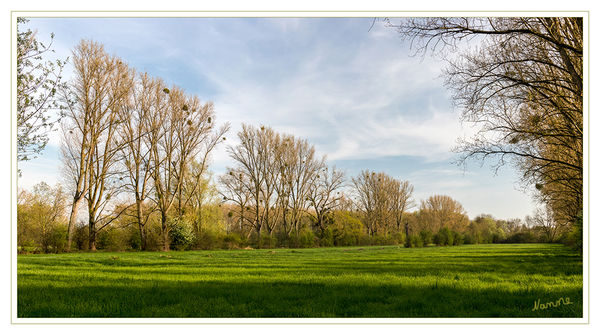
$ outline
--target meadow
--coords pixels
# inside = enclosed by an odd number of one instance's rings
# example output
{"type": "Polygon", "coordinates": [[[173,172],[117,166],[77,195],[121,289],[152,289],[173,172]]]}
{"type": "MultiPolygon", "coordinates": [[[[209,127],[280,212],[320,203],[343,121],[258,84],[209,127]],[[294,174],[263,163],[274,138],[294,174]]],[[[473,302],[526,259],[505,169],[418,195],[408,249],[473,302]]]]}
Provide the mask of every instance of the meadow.
{"type": "Polygon", "coordinates": [[[18,255],[17,276],[17,315],[22,318],[53,317],[322,317],[535,317],[583,317],[582,258],[565,246],[552,244],[519,244],[507,245],[489,244],[409,249],[396,246],[339,248],[162,252],[77,253],[50,255],[18,255]],[[568,298],[572,304],[533,310],[535,301],[546,302],[568,298]]]}

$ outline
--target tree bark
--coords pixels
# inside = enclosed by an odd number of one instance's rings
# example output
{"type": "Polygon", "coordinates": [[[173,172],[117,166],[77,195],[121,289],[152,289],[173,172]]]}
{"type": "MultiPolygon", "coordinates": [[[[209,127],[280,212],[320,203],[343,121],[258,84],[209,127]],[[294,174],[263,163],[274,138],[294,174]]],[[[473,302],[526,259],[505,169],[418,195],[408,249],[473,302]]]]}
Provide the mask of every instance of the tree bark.
{"type": "Polygon", "coordinates": [[[168,251],[170,250],[170,246],[168,232],[167,220],[167,216],[164,212],[162,215],[161,213],[161,224],[163,240],[163,251],[168,251]]]}
{"type": "Polygon", "coordinates": [[[70,217],[69,215],[68,234],[68,242],[66,248],[66,252],[70,252],[73,239],[73,233],[76,220],[77,213],[83,197],[74,196],[73,200],[73,204],[71,210],[70,217]]]}
{"type": "Polygon", "coordinates": [[[136,211],[140,236],[140,247],[142,251],[146,251],[146,242],[145,225],[141,222],[143,222],[143,216],[142,201],[138,199],[137,201],[136,199],[136,211]]]}
{"type": "Polygon", "coordinates": [[[88,240],[89,244],[89,250],[92,251],[96,251],[96,239],[95,222],[92,222],[94,221],[90,219],[88,224],[89,226],[89,236],[88,240]]]}

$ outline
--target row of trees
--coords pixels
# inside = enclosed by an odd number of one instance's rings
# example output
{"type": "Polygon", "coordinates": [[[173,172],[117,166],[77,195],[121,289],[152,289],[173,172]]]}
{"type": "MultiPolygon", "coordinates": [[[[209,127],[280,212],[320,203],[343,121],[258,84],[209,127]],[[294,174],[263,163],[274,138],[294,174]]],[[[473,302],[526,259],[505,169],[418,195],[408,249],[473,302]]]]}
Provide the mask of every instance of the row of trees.
{"type": "Polygon", "coordinates": [[[216,145],[224,140],[223,134],[228,130],[228,123],[219,128],[214,126],[214,111],[212,103],[202,103],[198,97],[188,94],[178,87],[167,88],[166,84],[160,79],[137,73],[117,57],[107,54],[100,44],[90,41],[82,41],[73,51],[74,78],[65,92],[67,109],[62,123],[63,137],[62,154],[67,185],[73,199],[69,217],[67,250],[71,246],[74,228],[83,202],[87,205],[87,218],[89,249],[96,250],[96,235],[132,206],[135,206],[135,220],[138,227],[143,250],[146,239],[147,208],[160,213],[164,251],[169,249],[169,222],[171,215],[181,216],[186,204],[193,200],[200,188],[203,173],[205,172],[209,155],[216,145]]]}
{"type": "MultiPolygon", "coordinates": [[[[422,202],[416,210],[404,212],[401,230],[392,228],[388,231],[381,229],[372,234],[365,223],[366,213],[355,204],[346,201],[330,212],[325,220],[323,229],[317,227],[314,215],[305,214],[299,222],[298,231],[288,235],[278,226],[271,235],[264,233],[260,239],[252,225],[239,225],[239,219],[232,214],[237,207],[231,203],[223,203],[216,189],[205,182],[206,192],[202,207],[195,212],[188,211],[181,219],[175,218],[170,221],[169,248],[178,250],[230,248],[344,246],[363,245],[404,245],[408,247],[420,247],[432,244],[447,245],[494,243],[566,242],[572,238],[568,228],[551,221],[551,214],[540,210],[525,219],[498,220],[489,215],[481,215],[471,220],[461,215],[459,211],[449,212],[432,204],[439,203],[438,199],[445,199],[459,206],[457,202],[445,196],[433,196],[422,202]],[[404,227],[409,227],[408,235],[404,233],[404,227]]],[[[17,208],[18,214],[17,239],[20,252],[59,252],[67,250],[68,198],[61,186],[52,187],[42,183],[35,186],[32,191],[20,191],[17,208]]],[[[160,212],[150,212],[145,223],[145,245],[143,246],[136,219],[136,209],[132,206],[103,230],[98,231],[95,240],[97,249],[114,251],[127,250],[164,250],[160,212]]],[[[89,250],[89,230],[86,223],[81,222],[73,228],[72,248],[79,250],[89,250]]],[[[389,226],[394,227],[394,221],[390,221],[389,226]]]]}
{"type": "Polygon", "coordinates": [[[377,234],[384,235],[401,232],[403,215],[412,205],[413,186],[409,182],[397,180],[385,174],[365,171],[352,180],[352,191],[343,192],[347,185],[345,174],[337,168],[328,166],[324,157],[317,157],[313,146],[306,141],[287,134],[280,134],[268,127],[262,126],[258,128],[244,124],[238,135],[241,144],[228,147],[228,152],[237,165],[228,169],[226,174],[220,178],[223,199],[232,208],[231,216],[242,230],[244,226],[250,227],[261,241],[261,233],[265,232],[271,238],[275,233],[288,241],[294,234],[297,239],[303,227],[303,222],[309,221],[317,234],[322,237],[331,223],[334,213],[337,209],[359,213],[368,235],[373,236],[377,234]]]}
{"type": "MultiPolygon", "coordinates": [[[[139,80],[130,103],[124,105],[115,128],[118,134],[114,150],[104,141],[109,141],[111,134],[99,135],[88,143],[103,143],[102,153],[113,150],[115,159],[103,175],[100,168],[109,163],[109,158],[90,158],[95,165],[89,168],[83,185],[93,185],[84,197],[88,205],[88,222],[66,228],[61,223],[67,201],[61,187],[53,189],[43,184],[35,188],[32,194],[25,192],[21,194],[19,242],[22,247],[38,245],[43,252],[56,251],[75,245],[78,249],[95,250],[98,244],[102,249],[121,250],[129,249],[156,250],[203,248],[340,246],[380,244],[403,244],[408,247],[470,243],[529,242],[555,242],[563,234],[549,212],[539,212],[523,224],[517,221],[498,221],[489,216],[480,216],[471,221],[460,203],[446,195],[435,195],[423,200],[417,208],[412,196],[414,188],[409,182],[396,179],[384,173],[365,170],[348,181],[343,171],[327,165],[325,157],[317,157],[314,146],[305,140],[277,132],[270,127],[243,125],[238,134],[239,144],[226,148],[235,163],[214,185],[207,171],[207,154],[222,140],[226,127],[197,139],[204,145],[187,160],[177,148],[188,143],[179,136],[189,136],[190,127],[201,122],[188,122],[193,114],[187,104],[163,109],[175,115],[161,120],[162,104],[148,106],[145,101],[169,102],[176,89],[165,90],[159,81],[153,82],[144,75],[139,80]],[[169,132],[172,126],[182,128],[181,134],[169,132]],[[69,240],[60,242],[60,232],[65,232],[69,240]],[[184,124],[177,123],[181,114],[186,115],[184,124]],[[103,190],[105,195],[102,199],[93,195],[103,190]],[[41,222],[39,228],[33,229],[36,225],[34,217],[41,222]]],[[[81,160],[82,144],[81,130],[67,133],[64,151],[81,160]]],[[[67,166],[70,176],[78,176],[73,168],[67,166]]],[[[73,201],[68,222],[73,220],[73,201]]],[[[98,152],[98,147],[87,150],[98,152]]],[[[212,116],[206,116],[210,125],[212,116]]],[[[105,129],[111,129],[108,120],[105,129]]]]}

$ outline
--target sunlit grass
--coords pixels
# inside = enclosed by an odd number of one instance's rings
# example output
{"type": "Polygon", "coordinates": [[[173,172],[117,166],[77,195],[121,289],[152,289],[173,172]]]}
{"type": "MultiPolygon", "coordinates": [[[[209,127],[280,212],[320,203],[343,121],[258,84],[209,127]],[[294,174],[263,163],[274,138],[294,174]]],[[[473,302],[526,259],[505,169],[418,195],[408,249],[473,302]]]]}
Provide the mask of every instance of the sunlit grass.
{"type": "Polygon", "coordinates": [[[18,255],[18,317],[582,317],[582,259],[562,245],[524,244],[519,245],[474,245],[412,249],[391,246],[383,247],[300,249],[169,252],[92,253],[49,255],[18,255]],[[533,311],[534,301],[554,301],[568,296],[573,304],[533,311]]]}

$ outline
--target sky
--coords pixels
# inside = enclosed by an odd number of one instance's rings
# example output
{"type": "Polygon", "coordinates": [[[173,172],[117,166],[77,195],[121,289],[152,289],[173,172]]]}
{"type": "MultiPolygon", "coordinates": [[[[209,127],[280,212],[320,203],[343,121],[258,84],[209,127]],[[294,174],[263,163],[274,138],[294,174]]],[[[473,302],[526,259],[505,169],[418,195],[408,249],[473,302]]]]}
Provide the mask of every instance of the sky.
{"type": "MultiPolygon", "coordinates": [[[[48,41],[51,32],[55,33],[53,57],[65,59],[81,39],[91,39],[101,43],[109,53],[116,55],[140,72],[147,72],[215,104],[216,124],[231,123],[226,143],[213,151],[211,169],[214,175],[222,174],[234,162],[227,156],[226,145],[236,145],[236,134],[242,123],[270,126],[277,131],[308,139],[320,155],[326,155],[329,165],[345,170],[349,178],[365,169],[384,172],[398,179],[410,181],[414,186],[414,197],[417,203],[434,194],[448,195],[460,202],[471,218],[484,213],[503,219],[521,218],[533,212],[535,204],[518,183],[519,175],[511,166],[505,166],[496,173],[489,164],[472,161],[465,167],[456,165],[457,154],[451,152],[458,138],[474,133],[469,124],[461,124],[458,109],[453,106],[451,93],[444,85],[442,73],[445,63],[438,58],[413,56],[409,45],[393,30],[370,18],[32,18],[26,26],[37,31],[39,40],[48,41]]],[[[52,184],[60,181],[60,134],[53,131],[47,148],[39,158],[18,164],[22,174],[18,181],[19,186],[28,189],[42,181],[52,184]]],[[[66,68],[65,79],[72,77],[72,69],[66,68]]]]}

